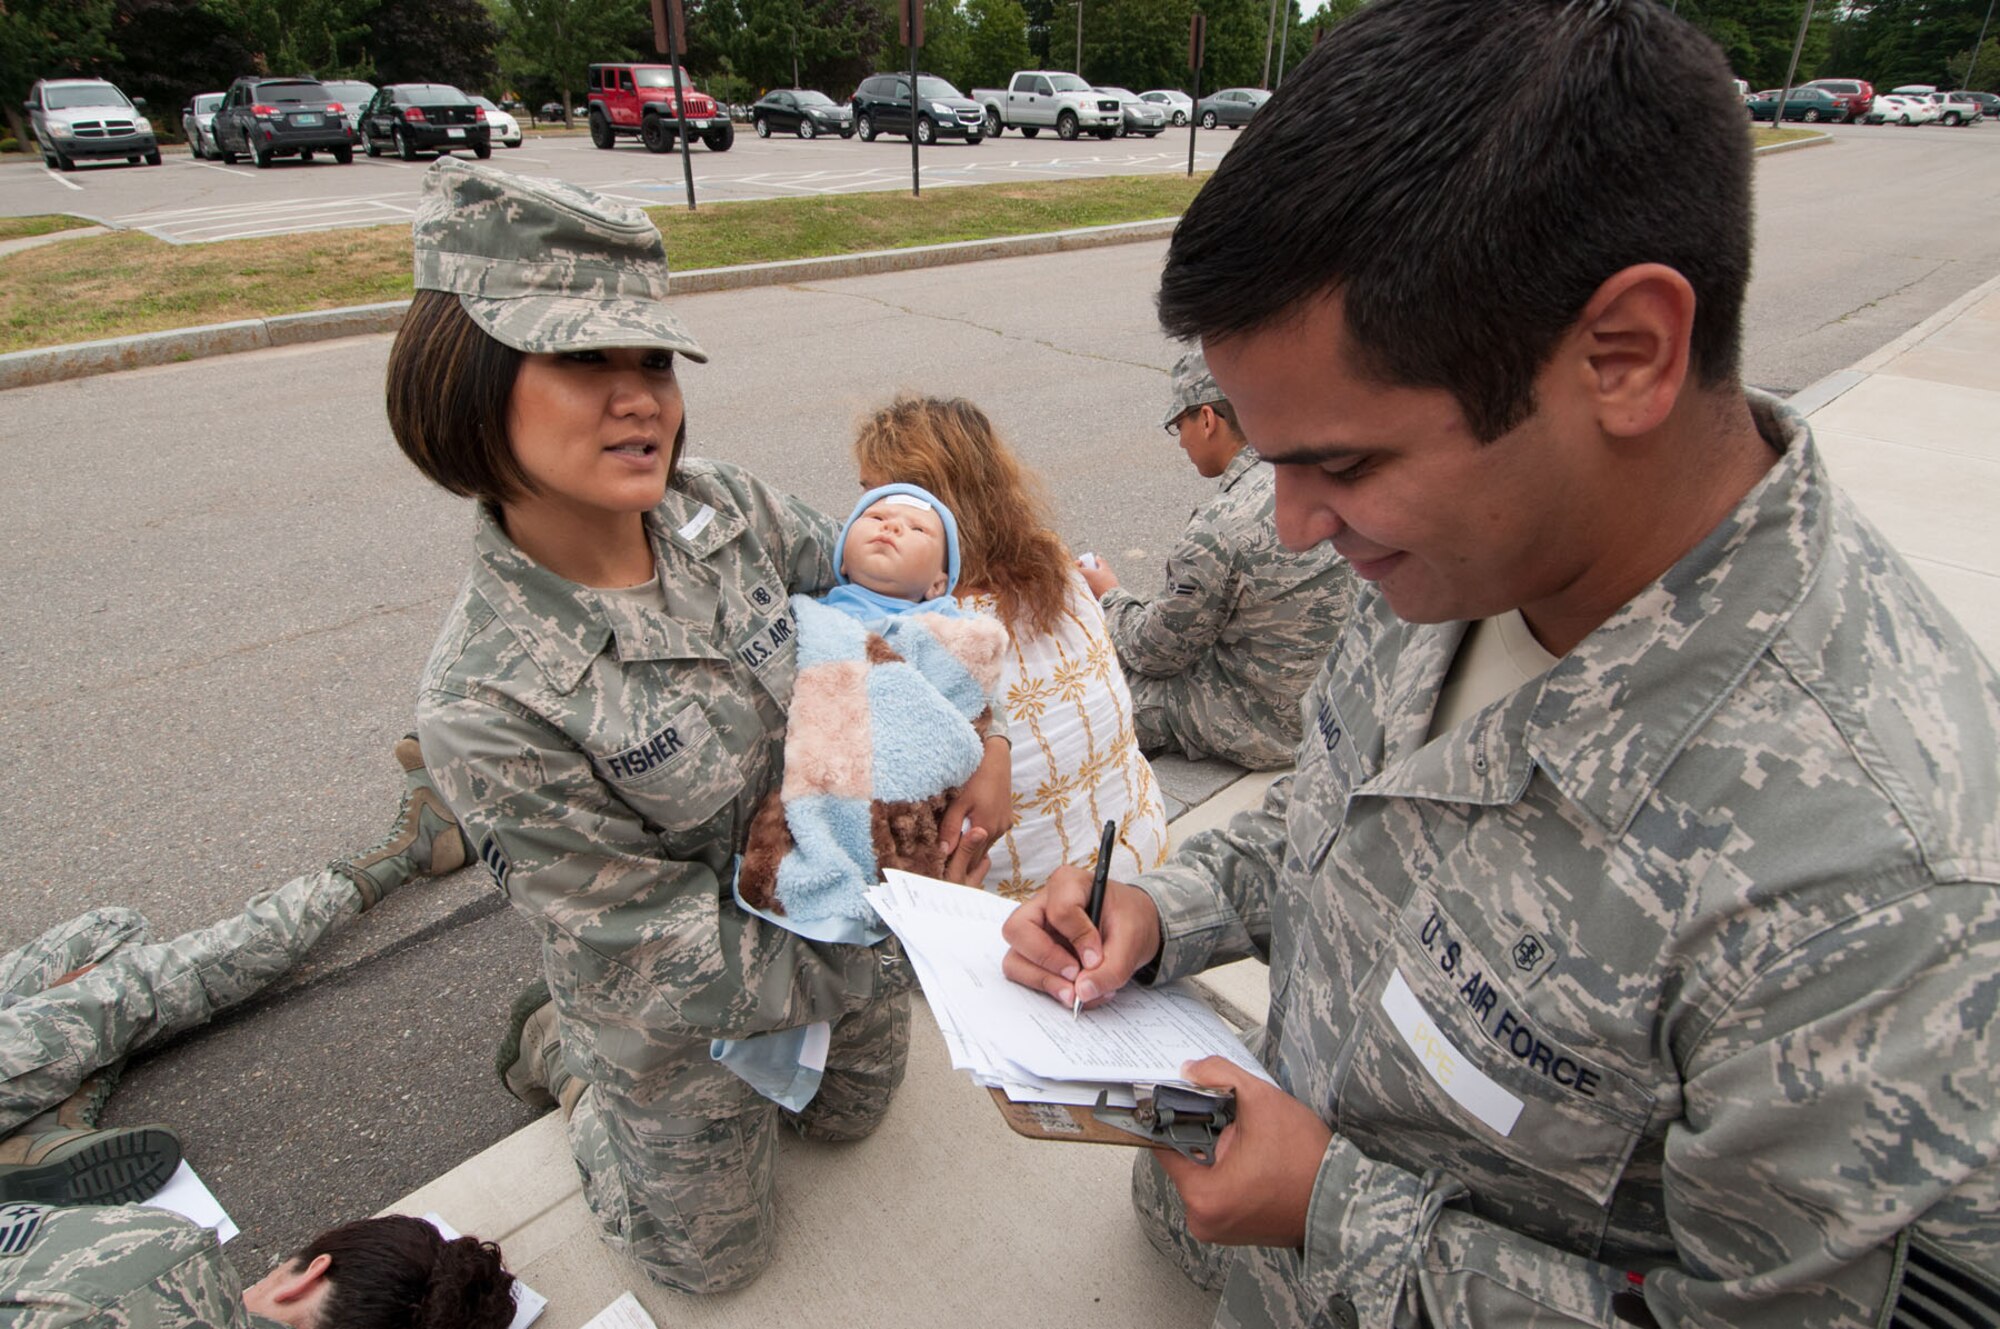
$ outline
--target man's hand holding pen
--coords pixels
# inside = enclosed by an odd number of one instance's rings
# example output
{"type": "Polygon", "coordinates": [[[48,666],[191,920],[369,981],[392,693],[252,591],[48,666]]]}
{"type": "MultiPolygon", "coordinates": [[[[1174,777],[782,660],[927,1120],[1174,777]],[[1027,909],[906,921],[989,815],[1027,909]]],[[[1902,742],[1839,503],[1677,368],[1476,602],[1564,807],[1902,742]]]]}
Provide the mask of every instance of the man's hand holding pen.
{"type": "MultiPolygon", "coordinates": [[[[1213,1164],[1205,1167],[1164,1148],[1154,1153],[1182,1196],[1191,1235],[1222,1244],[1301,1246],[1315,1177],[1333,1134],[1309,1106],[1222,1058],[1211,1058],[1185,1066],[1182,1076],[1192,1083],[1235,1090],[1235,1120],[1221,1135],[1213,1164]]],[[[1043,889],[1013,912],[1001,930],[1009,948],[1002,971],[1012,982],[1043,991],[1067,1007],[1080,997],[1084,1006],[1100,1005],[1159,954],[1162,941],[1157,907],[1144,891],[1117,881],[1105,881],[1099,925],[1089,918],[1093,875],[1075,867],[1058,868],[1043,889]]]]}
{"type": "Polygon", "coordinates": [[[1043,991],[1067,1007],[1079,996],[1086,1007],[1098,1005],[1126,983],[1134,972],[1156,958],[1161,945],[1158,915],[1151,898],[1137,888],[1115,881],[1106,881],[1100,925],[1091,925],[1088,908],[1093,877],[1081,868],[1058,868],[1043,889],[1013,912],[1001,930],[1010,949],[1003,961],[1003,972],[1012,982],[1043,991]]]}

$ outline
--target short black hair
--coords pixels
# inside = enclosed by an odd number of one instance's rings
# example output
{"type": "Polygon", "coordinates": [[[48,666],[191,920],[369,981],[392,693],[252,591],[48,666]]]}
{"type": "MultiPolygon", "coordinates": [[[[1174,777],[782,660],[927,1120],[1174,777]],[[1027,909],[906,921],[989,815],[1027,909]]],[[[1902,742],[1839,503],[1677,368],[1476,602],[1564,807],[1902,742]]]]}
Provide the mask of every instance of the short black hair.
{"type": "Polygon", "coordinates": [[[1161,281],[1159,319],[1170,337],[1227,337],[1273,326],[1314,298],[1337,292],[1363,371],[1386,382],[1452,391],[1478,436],[1490,442],[1534,411],[1533,378],[1599,286],[1622,268],[1655,261],[1682,273],[1697,297],[1690,356],[1699,382],[1714,389],[1739,378],[1742,304],[1751,264],[1749,124],[1720,49],[1656,0],[1378,0],[1335,28],[1251,123],[1176,227],[1161,281]]]}
{"type": "Polygon", "coordinates": [[[386,375],[386,408],[393,435],[406,455],[427,477],[450,492],[499,504],[531,491],[531,483],[513,454],[507,418],[514,385],[526,355],[492,338],[466,314],[456,293],[425,289],[416,291],[390,352],[386,375]]]}

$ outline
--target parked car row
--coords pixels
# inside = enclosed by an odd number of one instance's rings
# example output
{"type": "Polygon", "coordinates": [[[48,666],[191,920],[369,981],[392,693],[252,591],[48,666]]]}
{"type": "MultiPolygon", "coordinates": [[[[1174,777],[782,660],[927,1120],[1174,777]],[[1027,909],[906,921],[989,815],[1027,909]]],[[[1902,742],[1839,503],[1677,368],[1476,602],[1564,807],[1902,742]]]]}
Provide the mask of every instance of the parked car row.
{"type": "MultiPolygon", "coordinates": [[[[978,90],[969,98],[944,79],[919,74],[914,91],[908,74],[877,74],[863,80],[845,106],[821,93],[798,89],[773,91],[748,108],[722,108],[681,72],[679,106],[672,65],[591,64],[585,111],[594,145],[609,150],[622,137],[636,137],[653,153],[674,149],[684,120],[687,133],[718,153],[732,146],[737,111],[762,138],[781,131],[802,137],[899,135],[923,143],[954,137],[973,145],[1012,126],[1031,138],[1047,127],[1066,140],[1083,134],[1157,136],[1171,126],[1241,127],[1271,95],[1259,89],[1227,88],[1195,102],[1181,91],[1094,87],[1063,71],[1019,71],[1006,90],[978,90]]],[[[232,163],[247,156],[259,169],[284,156],[310,162],[321,151],[342,165],[351,162],[356,144],[374,158],[391,151],[404,160],[465,149],[488,159],[494,142],[517,148],[523,140],[518,119],[491,100],[437,83],[372,84],[296,77],[245,76],[223,93],[198,93],[182,108],[181,125],[192,156],[232,163]]],[[[26,106],[46,163],[69,170],[77,158],[123,156],[159,164],[158,140],[137,105],[103,80],[39,81],[26,106]]],[[[560,103],[542,106],[542,118],[562,118],[560,103]]]]}
{"type": "MultiPolygon", "coordinates": [[[[2000,111],[2000,98],[1992,94],[1940,90],[1931,85],[1906,85],[1880,95],[1867,80],[1832,78],[1813,80],[1794,88],[1786,95],[1783,116],[1786,121],[1917,125],[1935,123],[1953,126],[1973,124],[2000,111]]],[[[1781,89],[1773,89],[1745,95],[1745,106],[1753,120],[1774,121],[1781,89]]]]}
{"type": "Polygon", "coordinates": [[[1243,126],[1271,94],[1260,89],[1225,89],[1195,103],[1187,94],[1169,88],[1137,93],[1118,86],[1091,86],[1073,73],[1018,70],[1006,89],[974,89],[968,97],[946,80],[919,73],[914,99],[908,73],[881,73],[864,79],[844,106],[820,92],[796,89],[773,90],[747,109],[747,116],[759,138],[785,132],[807,139],[830,134],[870,141],[880,135],[915,136],[921,144],[954,137],[973,145],[1013,128],[1031,139],[1047,128],[1066,141],[1088,134],[1107,139],[1120,135],[1154,136],[1197,119],[1206,128],[1243,126]]]}
{"type": "MultiPolygon", "coordinates": [[[[465,148],[486,159],[495,140],[518,147],[522,139],[518,121],[491,102],[443,84],[398,84],[379,89],[366,82],[252,75],[236,79],[226,92],[197,93],[181,110],[181,127],[192,156],[232,163],[246,157],[262,169],[278,158],[295,156],[308,163],[322,151],[340,165],[350,163],[357,143],[373,157],[388,149],[409,161],[420,152],[442,153],[465,148]]],[[[130,99],[109,82],[93,79],[49,79],[36,82],[24,107],[46,166],[70,171],[78,160],[124,157],[131,163],[161,164],[157,135],[143,113],[144,99],[130,99]]]]}

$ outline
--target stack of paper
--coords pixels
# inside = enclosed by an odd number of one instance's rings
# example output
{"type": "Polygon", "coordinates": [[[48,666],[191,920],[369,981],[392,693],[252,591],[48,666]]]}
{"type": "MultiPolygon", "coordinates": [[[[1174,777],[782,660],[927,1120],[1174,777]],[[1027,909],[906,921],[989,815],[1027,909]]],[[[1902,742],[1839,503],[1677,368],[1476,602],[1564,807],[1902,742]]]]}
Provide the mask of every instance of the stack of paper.
{"type": "Polygon", "coordinates": [[[1113,1106],[1132,1106],[1131,1085],[1180,1081],[1183,1063],[1212,1055],[1225,1057],[1268,1080],[1229,1026],[1187,985],[1121,989],[1111,1000],[1072,1018],[1071,1010],[1044,994],[1012,983],[1003,975],[1001,925],[1017,905],[1003,897],[891,869],[866,897],[907,950],[957,1069],[968,1071],[979,1085],[1000,1088],[1013,1101],[1091,1104],[1107,1089],[1113,1106]]]}

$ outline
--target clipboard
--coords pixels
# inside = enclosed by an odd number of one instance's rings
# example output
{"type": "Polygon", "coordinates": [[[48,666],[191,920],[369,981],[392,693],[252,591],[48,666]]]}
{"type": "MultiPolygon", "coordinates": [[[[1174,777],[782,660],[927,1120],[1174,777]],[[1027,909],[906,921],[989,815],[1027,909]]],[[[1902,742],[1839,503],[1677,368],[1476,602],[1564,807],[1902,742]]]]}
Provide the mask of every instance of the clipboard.
{"type": "Polygon", "coordinates": [[[1205,1166],[1212,1163],[1219,1135],[1234,1119],[1234,1096],[1231,1090],[1180,1084],[1133,1085],[1136,1104],[1130,1108],[1112,1106],[1102,1090],[1095,1105],[1012,1101],[998,1086],[988,1089],[1008,1126],[1025,1138],[1149,1148],[1170,1148],[1205,1166]]]}

